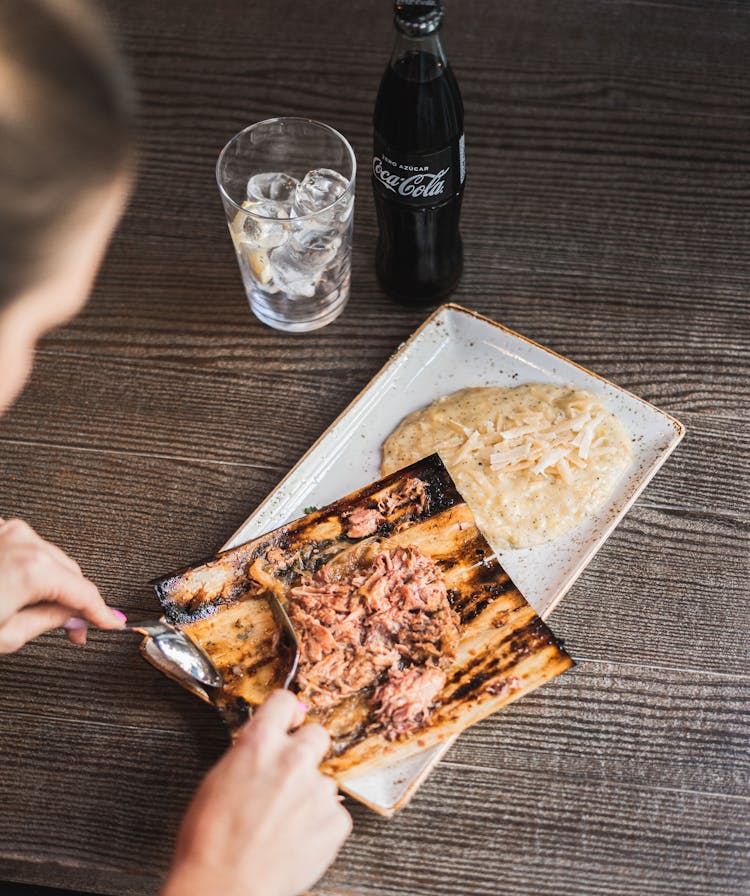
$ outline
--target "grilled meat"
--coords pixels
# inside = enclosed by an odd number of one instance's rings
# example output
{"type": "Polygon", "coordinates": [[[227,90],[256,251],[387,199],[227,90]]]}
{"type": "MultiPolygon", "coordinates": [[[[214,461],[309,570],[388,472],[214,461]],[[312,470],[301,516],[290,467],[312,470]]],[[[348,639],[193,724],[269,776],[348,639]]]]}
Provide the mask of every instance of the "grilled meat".
{"type": "Polygon", "coordinates": [[[348,538],[361,538],[374,534],[382,523],[385,522],[385,518],[381,512],[376,508],[356,508],[346,516],[347,525],[346,534],[348,538]]]}
{"type": "Polygon", "coordinates": [[[446,673],[435,666],[429,666],[425,668],[413,667],[402,669],[394,668],[389,671],[386,680],[376,688],[373,697],[375,708],[373,715],[374,723],[370,730],[382,730],[387,740],[394,740],[423,726],[429,720],[432,704],[446,683],[446,673]]]}
{"type": "Polygon", "coordinates": [[[345,514],[346,526],[345,535],[350,538],[363,538],[374,534],[392,513],[398,509],[408,507],[413,515],[424,513],[428,506],[429,501],[424,482],[416,477],[408,477],[399,488],[385,495],[373,506],[358,506],[345,514]]]}
{"type": "Polygon", "coordinates": [[[428,508],[429,500],[424,481],[416,477],[412,476],[406,479],[400,488],[386,495],[379,501],[377,508],[380,513],[387,516],[397,509],[411,504],[416,514],[422,513],[428,508]]]}
{"type": "Polygon", "coordinates": [[[453,660],[459,635],[458,620],[448,601],[444,577],[433,560],[414,547],[398,547],[380,552],[372,561],[352,571],[341,571],[328,564],[290,590],[289,613],[301,642],[301,656],[297,680],[300,698],[314,709],[324,710],[388,676],[375,720],[386,730],[395,736],[411,728],[407,720],[427,719],[429,704],[440,689],[432,690],[442,673],[436,668],[453,660]],[[399,709],[399,720],[390,725],[390,708],[399,709]],[[408,666],[409,675],[398,675],[402,666],[408,666]],[[418,688],[414,675],[425,677],[418,688]]]}
{"type": "Polygon", "coordinates": [[[311,717],[325,725],[332,737],[332,751],[321,768],[340,782],[436,745],[569,668],[572,662],[515,587],[475,525],[474,518],[436,455],[207,561],[161,578],[154,584],[169,619],[206,650],[225,676],[225,686],[213,700],[234,733],[277,684],[285,663],[279,661],[272,614],[262,593],[272,589],[288,607],[298,604],[298,628],[310,629],[308,652],[298,684],[324,708],[311,705],[311,717]],[[370,536],[350,536],[347,529],[368,520],[352,518],[358,509],[377,510],[385,519],[370,536]],[[459,641],[455,651],[456,619],[449,608],[461,615],[459,641]],[[445,603],[441,572],[450,588],[450,608],[445,603]],[[402,567],[420,567],[420,558],[428,564],[409,576],[402,567]],[[290,589],[302,589],[290,601],[290,589]]]}

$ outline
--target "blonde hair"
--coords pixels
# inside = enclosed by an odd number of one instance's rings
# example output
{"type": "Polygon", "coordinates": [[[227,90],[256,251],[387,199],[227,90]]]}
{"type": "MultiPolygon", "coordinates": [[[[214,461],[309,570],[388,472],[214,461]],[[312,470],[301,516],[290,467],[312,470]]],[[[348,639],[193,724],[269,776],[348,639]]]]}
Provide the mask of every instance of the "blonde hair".
{"type": "Polygon", "coordinates": [[[114,181],[132,156],[133,101],[129,80],[100,14],[84,0],[0,0],[0,309],[47,274],[56,242],[80,211],[82,198],[114,181]]]}

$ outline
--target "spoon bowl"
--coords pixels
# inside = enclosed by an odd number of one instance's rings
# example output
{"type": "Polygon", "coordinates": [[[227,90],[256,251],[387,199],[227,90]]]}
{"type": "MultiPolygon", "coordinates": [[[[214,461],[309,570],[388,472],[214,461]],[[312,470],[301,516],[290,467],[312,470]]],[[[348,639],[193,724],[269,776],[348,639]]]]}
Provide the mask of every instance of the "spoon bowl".
{"type": "Polygon", "coordinates": [[[175,667],[183,674],[205,688],[218,689],[223,686],[223,677],[209,656],[202,648],[174,626],[161,620],[150,620],[138,622],[129,622],[121,629],[111,631],[120,631],[137,632],[151,638],[152,642],[169,664],[175,667]]]}

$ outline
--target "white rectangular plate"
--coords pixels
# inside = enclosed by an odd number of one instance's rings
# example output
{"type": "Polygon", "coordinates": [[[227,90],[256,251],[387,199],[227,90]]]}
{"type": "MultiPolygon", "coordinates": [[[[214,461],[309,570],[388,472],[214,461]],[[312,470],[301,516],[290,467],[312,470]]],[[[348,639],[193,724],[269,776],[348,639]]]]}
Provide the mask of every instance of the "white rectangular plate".
{"type": "MultiPolygon", "coordinates": [[[[440,307],[394,355],[224,546],[233,547],[303,515],[305,506],[322,506],[379,478],[382,442],[404,416],[444,395],[465,387],[495,385],[511,387],[529,382],[569,384],[599,395],[633,436],[633,460],[629,469],[602,510],[566,536],[533,548],[500,552],[503,566],[535,610],[545,618],[571,586],[685,433],[679,421],[619,387],[490,320],[455,304],[440,307]]],[[[405,805],[435,764],[450,747],[452,740],[396,764],[349,781],[345,791],[381,814],[389,815],[405,805]]]]}

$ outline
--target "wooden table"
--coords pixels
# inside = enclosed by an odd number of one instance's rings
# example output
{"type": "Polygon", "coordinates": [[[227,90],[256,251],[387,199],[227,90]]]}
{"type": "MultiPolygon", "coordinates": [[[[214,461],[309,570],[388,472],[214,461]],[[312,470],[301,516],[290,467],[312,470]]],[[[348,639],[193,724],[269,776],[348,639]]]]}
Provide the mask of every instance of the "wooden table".
{"type": "MultiPolygon", "coordinates": [[[[386,821],[353,804],[355,834],[315,892],[324,896],[387,896],[735,894],[748,893],[748,362],[750,263],[750,95],[747,77],[750,8],[741,0],[505,0],[450,3],[444,38],[465,96],[468,169],[463,225],[467,267],[455,299],[574,359],[669,411],[686,424],[689,435],[550,620],[578,661],[578,669],[465,734],[404,813],[386,821]]],[[[155,610],[147,579],[216,549],[427,314],[397,309],[380,293],[373,274],[375,223],[368,173],[373,100],[392,40],[388,3],[364,2],[110,0],[142,93],[142,158],[138,187],[84,315],[42,342],[28,391],[0,426],[2,461],[0,515],[19,514],[77,558],[113,604],[135,614],[155,610]],[[320,332],[296,338],[265,329],[248,312],[214,183],[213,165],[226,138],[251,120],[295,112],[322,118],[350,137],[359,160],[352,297],[344,317],[320,332]]],[[[181,815],[200,777],[226,746],[214,713],[146,666],[130,640],[94,634],[83,651],[50,634],[0,662],[0,878],[108,894],[153,893],[166,866],[181,815]]]]}

